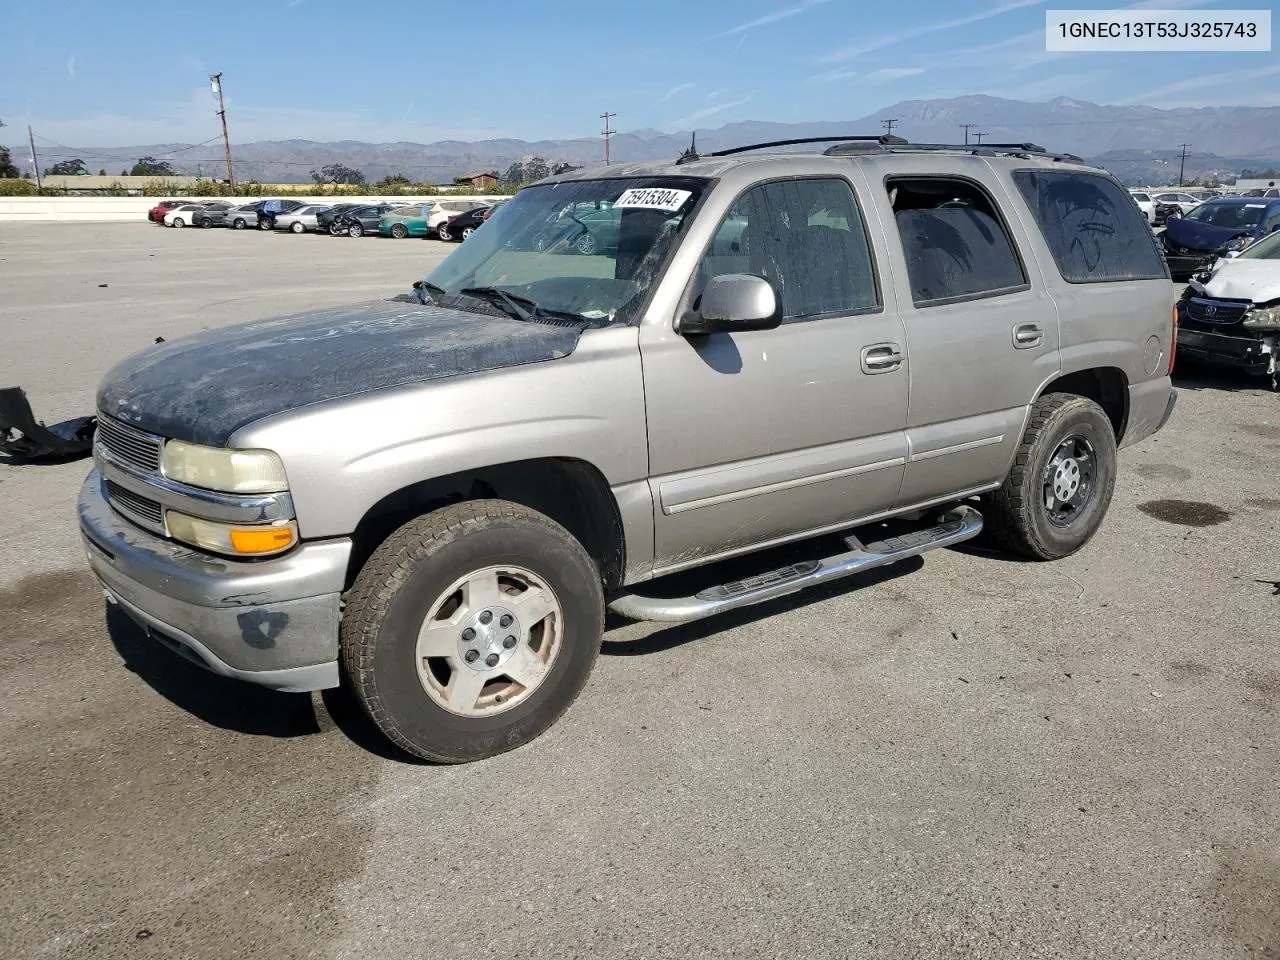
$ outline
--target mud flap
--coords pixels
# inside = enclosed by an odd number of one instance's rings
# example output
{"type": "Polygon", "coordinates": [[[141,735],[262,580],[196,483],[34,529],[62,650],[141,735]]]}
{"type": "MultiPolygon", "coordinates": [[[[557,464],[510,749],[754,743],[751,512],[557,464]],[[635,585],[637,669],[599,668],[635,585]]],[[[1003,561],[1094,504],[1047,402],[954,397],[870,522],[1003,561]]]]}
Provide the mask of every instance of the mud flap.
{"type": "Polygon", "coordinates": [[[18,387],[0,389],[0,451],[22,461],[61,461],[81,458],[90,454],[97,421],[93,416],[76,418],[47,427],[36,421],[24,391],[18,387]]]}

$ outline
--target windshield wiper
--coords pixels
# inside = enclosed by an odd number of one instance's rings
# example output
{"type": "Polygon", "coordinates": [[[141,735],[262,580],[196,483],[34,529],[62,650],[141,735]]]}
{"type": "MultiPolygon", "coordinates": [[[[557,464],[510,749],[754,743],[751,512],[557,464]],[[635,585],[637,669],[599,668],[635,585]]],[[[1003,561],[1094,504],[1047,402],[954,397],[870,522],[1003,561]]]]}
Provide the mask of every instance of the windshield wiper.
{"type": "Polygon", "coordinates": [[[540,309],[535,300],[491,286],[461,288],[459,294],[484,300],[503,310],[515,319],[525,322],[534,322],[540,309]]]}

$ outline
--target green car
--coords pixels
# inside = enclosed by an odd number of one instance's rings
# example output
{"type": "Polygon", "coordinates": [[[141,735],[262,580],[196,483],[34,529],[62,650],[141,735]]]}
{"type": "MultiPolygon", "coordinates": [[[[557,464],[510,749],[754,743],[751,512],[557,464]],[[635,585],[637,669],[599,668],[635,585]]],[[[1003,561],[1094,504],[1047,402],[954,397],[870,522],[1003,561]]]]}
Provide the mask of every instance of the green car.
{"type": "Polygon", "coordinates": [[[399,207],[386,213],[379,222],[379,233],[384,236],[391,236],[399,239],[407,237],[426,237],[430,231],[428,222],[434,207],[434,203],[415,203],[399,207]]]}

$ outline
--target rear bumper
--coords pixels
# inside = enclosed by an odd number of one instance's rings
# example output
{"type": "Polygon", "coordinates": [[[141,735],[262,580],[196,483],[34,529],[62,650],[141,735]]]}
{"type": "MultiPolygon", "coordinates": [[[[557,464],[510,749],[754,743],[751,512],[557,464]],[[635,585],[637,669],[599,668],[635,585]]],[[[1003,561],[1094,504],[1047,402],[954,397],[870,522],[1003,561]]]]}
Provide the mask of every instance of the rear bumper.
{"type": "Polygon", "coordinates": [[[168,647],[213,672],[282,691],[308,691],[338,686],[339,603],[352,543],[345,539],[307,543],[281,558],[251,563],[213,557],[144,531],[114,512],[103,495],[101,475],[94,469],[82,487],[78,506],[80,525],[90,567],[102,585],[107,598],[168,647]]]}
{"type": "Polygon", "coordinates": [[[1235,367],[1251,373],[1262,374],[1270,371],[1274,353],[1262,337],[1254,335],[1245,336],[1214,333],[1180,327],[1178,334],[1178,354],[1207,363],[1235,367]]]}

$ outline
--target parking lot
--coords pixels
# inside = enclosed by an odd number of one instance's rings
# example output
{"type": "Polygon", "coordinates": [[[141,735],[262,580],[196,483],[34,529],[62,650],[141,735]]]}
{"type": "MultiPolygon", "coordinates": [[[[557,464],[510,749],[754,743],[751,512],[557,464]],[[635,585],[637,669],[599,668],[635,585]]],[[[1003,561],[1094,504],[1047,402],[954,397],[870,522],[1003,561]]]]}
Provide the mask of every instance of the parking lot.
{"type": "MultiPolygon", "coordinates": [[[[482,763],[448,768],[411,763],[385,745],[341,693],[280,695],[210,676],[153,643],[107,606],[89,574],[75,528],[75,498],[88,464],[0,466],[0,679],[0,957],[524,957],[1191,958],[1280,956],[1280,667],[1275,638],[1280,616],[1280,400],[1259,381],[1199,371],[1179,379],[1180,404],[1164,432],[1125,452],[1108,522],[1086,550],[1057,564],[1016,563],[976,545],[690,626],[611,622],[602,657],[583,695],[560,723],[530,746],[482,763]]],[[[143,224],[0,225],[0,386],[23,385],[39,417],[50,422],[92,412],[94,388],[113,363],[155,341],[244,320],[400,293],[455,248],[433,241],[162,228],[143,224]]]]}

